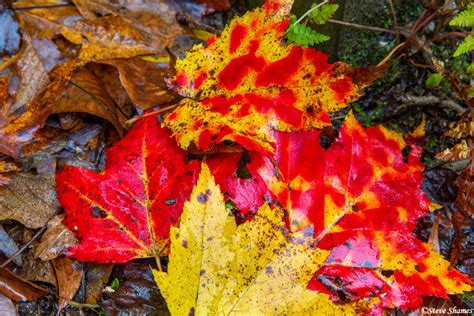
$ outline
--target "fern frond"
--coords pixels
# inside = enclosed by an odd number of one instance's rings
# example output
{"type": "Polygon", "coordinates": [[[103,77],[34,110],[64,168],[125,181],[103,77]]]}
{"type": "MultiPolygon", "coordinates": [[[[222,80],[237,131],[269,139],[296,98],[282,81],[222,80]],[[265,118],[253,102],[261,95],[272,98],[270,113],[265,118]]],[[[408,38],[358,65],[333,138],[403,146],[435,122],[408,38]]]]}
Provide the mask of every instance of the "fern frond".
{"type": "Polygon", "coordinates": [[[460,55],[468,53],[472,51],[474,51],[474,35],[468,35],[464,40],[458,47],[454,53],[453,56],[456,57],[460,56],[460,55]]]}
{"type": "MultiPolygon", "coordinates": [[[[299,46],[307,47],[315,45],[321,43],[330,39],[330,37],[326,35],[317,32],[309,26],[302,24],[298,24],[294,25],[290,24],[291,26],[286,36],[289,42],[299,46]]],[[[292,24],[297,18],[292,17],[292,24]]]]}
{"type": "MultiPolygon", "coordinates": [[[[325,24],[335,13],[339,7],[339,5],[335,4],[326,4],[313,10],[309,13],[309,16],[312,21],[316,24],[325,24]]],[[[318,4],[314,4],[313,3],[312,8],[313,9],[318,4]]]]}
{"type": "Polygon", "coordinates": [[[472,27],[474,24],[474,6],[471,6],[467,8],[467,9],[460,12],[450,21],[450,25],[452,26],[465,27],[472,27]]]}

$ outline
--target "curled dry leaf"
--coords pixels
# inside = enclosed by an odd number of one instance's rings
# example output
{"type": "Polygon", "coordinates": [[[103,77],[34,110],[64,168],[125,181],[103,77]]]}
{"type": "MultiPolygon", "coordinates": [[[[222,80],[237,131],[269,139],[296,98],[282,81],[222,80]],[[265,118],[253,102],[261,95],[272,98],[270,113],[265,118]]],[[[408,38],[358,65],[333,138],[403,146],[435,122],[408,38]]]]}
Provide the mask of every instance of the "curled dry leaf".
{"type": "Polygon", "coordinates": [[[6,296],[12,300],[16,302],[34,300],[46,295],[49,294],[48,291],[40,286],[26,280],[7,270],[3,268],[0,268],[0,293],[6,296]]]}
{"type": "Polygon", "coordinates": [[[199,150],[209,150],[215,145],[225,141],[232,141],[243,145],[248,149],[254,149],[264,152],[273,152],[275,140],[270,133],[274,130],[282,131],[303,130],[330,125],[328,112],[333,112],[345,107],[361,95],[359,91],[370,83],[371,79],[362,69],[353,69],[344,63],[328,64],[328,56],[314,49],[305,49],[281,43],[289,22],[289,12],[293,2],[289,0],[276,1],[268,0],[263,7],[247,12],[244,16],[233,19],[220,36],[211,38],[208,42],[208,46],[197,45],[181,60],[176,63],[176,75],[170,84],[179,94],[187,98],[180,102],[180,106],[165,118],[165,125],[171,129],[182,147],[186,148],[193,142],[199,150]]]}
{"type": "Polygon", "coordinates": [[[147,109],[170,101],[174,98],[167,91],[166,85],[164,78],[168,72],[169,69],[161,68],[158,64],[138,58],[134,58],[132,59],[124,60],[120,59],[103,61],[102,63],[114,66],[119,72],[121,83],[136,106],[142,109],[147,109]]]}
{"type": "Polygon", "coordinates": [[[312,247],[313,240],[311,235],[304,231],[292,234],[287,230],[281,209],[272,210],[266,205],[262,206],[252,222],[245,223],[237,227],[234,218],[228,215],[221,191],[215,183],[208,167],[204,164],[197,184],[194,189],[190,199],[185,205],[179,228],[172,226],[170,259],[167,272],[153,271],[157,283],[168,304],[171,313],[176,315],[235,314],[296,314],[300,313],[339,314],[349,315],[356,314],[356,305],[339,306],[333,303],[324,295],[308,290],[306,286],[312,275],[325,260],[327,252],[312,247]]]}
{"type": "Polygon", "coordinates": [[[168,131],[160,127],[156,117],[147,117],[135,125],[125,137],[106,152],[106,166],[103,173],[95,173],[81,168],[66,166],[57,176],[58,198],[66,212],[65,225],[75,233],[79,240],[79,244],[71,247],[71,255],[82,261],[111,262],[123,262],[136,258],[159,256],[167,247],[170,226],[178,220],[182,210],[182,205],[189,195],[196,180],[200,166],[197,161],[186,161],[186,153],[175,144],[168,131]]]}
{"type": "Polygon", "coordinates": [[[100,79],[91,71],[86,68],[82,68],[75,72],[66,86],[64,91],[52,107],[52,113],[75,112],[81,112],[97,116],[103,118],[111,123],[120,133],[124,131],[125,122],[129,117],[129,110],[123,105],[117,105],[106,90],[100,79]]]}
{"type": "Polygon", "coordinates": [[[0,186],[0,220],[14,220],[19,222],[29,228],[39,228],[45,225],[59,209],[56,198],[56,193],[54,181],[54,177],[47,175],[35,175],[18,172],[11,175],[11,180],[10,184],[4,186],[0,186]]]}
{"type": "Polygon", "coordinates": [[[81,284],[83,273],[84,273],[83,264],[77,261],[70,259],[66,257],[59,257],[52,260],[51,262],[54,268],[55,273],[57,282],[59,298],[58,309],[59,307],[59,313],[67,304],[67,302],[73,298],[79,288],[81,284]]]}
{"type": "Polygon", "coordinates": [[[68,248],[78,242],[74,235],[62,222],[64,218],[64,215],[57,215],[52,218],[47,224],[47,229],[42,236],[41,241],[36,247],[35,252],[35,257],[37,257],[44,261],[51,260],[63,254],[67,253],[68,248]]]}

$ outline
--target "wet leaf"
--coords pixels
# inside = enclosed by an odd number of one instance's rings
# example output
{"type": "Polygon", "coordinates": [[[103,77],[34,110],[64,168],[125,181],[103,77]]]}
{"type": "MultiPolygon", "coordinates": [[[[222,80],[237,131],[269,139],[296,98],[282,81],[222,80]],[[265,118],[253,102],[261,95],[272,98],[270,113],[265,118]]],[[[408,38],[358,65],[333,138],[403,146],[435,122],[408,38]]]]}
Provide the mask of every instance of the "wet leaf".
{"type": "Polygon", "coordinates": [[[10,181],[10,177],[9,179],[8,173],[18,170],[17,166],[15,164],[0,160],[0,186],[6,184],[8,184],[10,181]]]}
{"type": "Polygon", "coordinates": [[[159,256],[166,250],[169,227],[179,219],[184,201],[188,198],[200,167],[197,161],[185,162],[185,152],[176,146],[168,131],[159,127],[156,117],[148,117],[135,125],[126,137],[109,149],[106,154],[106,166],[104,172],[97,173],[81,168],[66,166],[57,176],[58,198],[66,212],[65,225],[75,233],[79,240],[79,244],[71,248],[70,255],[82,261],[111,262],[123,262],[136,258],[159,256]]]}
{"type": "Polygon", "coordinates": [[[64,219],[64,215],[55,215],[47,224],[47,229],[42,236],[41,241],[36,247],[35,252],[35,257],[37,257],[44,261],[51,260],[63,254],[66,254],[69,247],[75,244],[77,240],[74,235],[62,222],[64,219]]]}
{"type": "Polygon", "coordinates": [[[133,313],[139,315],[148,314],[169,315],[163,298],[154,281],[150,266],[154,263],[150,260],[137,260],[115,266],[113,274],[113,278],[119,279],[119,288],[111,294],[104,294],[105,299],[100,304],[103,309],[112,315],[126,309],[127,313],[133,313]]]}
{"type": "Polygon", "coordinates": [[[84,271],[82,263],[70,259],[66,257],[59,257],[52,260],[51,262],[54,268],[55,273],[57,282],[58,289],[59,299],[58,307],[60,312],[67,304],[67,302],[73,298],[79,288],[81,284],[83,273],[84,271]]]}
{"type": "Polygon", "coordinates": [[[12,300],[16,302],[34,300],[39,298],[48,294],[48,291],[40,286],[21,278],[9,271],[3,268],[0,268],[0,292],[12,300]]]}
{"type": "Polygon", "coordinates": [[[160,68],[160,66],[152,62],[146,61],[139,58],[134,58],[127,60],[110,60],[102,62],[103,63],[116,67],[120,75],[120,80],[134,104],[141,109],[147,109],[170,101],[174,98],[167,92],[164,78],[169,70],[167,69],[160,68]]]}
{"type": "MultiPolygon", "coordinates": [[[[272,130],[287,131],[324,127],[330,125],[328,112],[333,112],[345,107],[361,95],[359,90],[369,84],[371,80],[363,69],[352,69],[344,63],[328,64],[328,56],[313,49],[305,49],[281,43],[289,20],[289,11],[293,1],[289,0],[279,1],[268,0],[264,6],[233,20],[220,36],[210,39],[207,47],[198,45],[181,60],[176,63],[177,74],[169,85],[185,98],[179,107],[166,117],[165,125],[170,128],[182,147],[186,148],[193,142],[199,150],[209,150],[216,144],[226,141],[234,141],[250,149],[256,149],[260,151],[273,152],[275,140],[270,134],[272,130]]],[[[372,74],[378,73],[373,69],[372,74]]]]}
{"type": "Polygon", "coordinates": [[[11,175],[11,183],[0,187],[0,220],[15,220],[30,228],[39,228],[45,225],[59,209],[59,205],[57,204],[55,186],[53,177],[45,175],[34,175],[26,173],[18,172],[11,175]]]}
{"type": "Polygon", "coordinates": [[[104,85],[98,77],[90,70],[83,68],[75,72],[66,86],[64,91],[52,107],[52,113],[75,112],[85,113],[97,116],[103,118],[113,124],[119,133],[124,131],[125,122],[129,117],[129,110],[123,105],[117,105],[106,90],[104,85]]]}
{"type": "Polygon", "coordinates": [[[91,264],[86,271],[86,281],[87,279],[86,288],[86,296],[85,300],[87,304],[96,304],[100,300],[103,291],[108,281],[113,269],[113,264],[91,264]]]}
{"type": "Polygon", "coordinates": [[[306,289],[306,284],[328,254],[324,251],[312,248],[312,237],[304,232],[291,234],[287,231],[281,210],[272,210],[266,205],[261,208],[252,223],[244,223],[237,228],[233,217],[228,215],[220,189],[216,184],[207,166],[203,165],[201,175],[189,201],[185,205],[179,228],[172,226],[170,259],[167,272],[153,271],[157,283],[168,304],[171,313],[177,315],[202,314],[289,314],[301,312],[336,313],[354,313],[353,306],[342,307],[334,304],[325,296],[306,289]]]}
{"type": "Polygon", "coordinates": [[[87,20],[95,20],[99,17],[108,16],[119,17],[131,25],[140,36],[141,40],[149,47],[153,48],[156,53],[164,53],[166,47],[171,47],[178,36],[185,33],[175,18],[176,14],[172,1],[168,2],[146,1],[131,1],[127,0],[116,3],[106,0],[73,0],[75,6],[87,20]]]}

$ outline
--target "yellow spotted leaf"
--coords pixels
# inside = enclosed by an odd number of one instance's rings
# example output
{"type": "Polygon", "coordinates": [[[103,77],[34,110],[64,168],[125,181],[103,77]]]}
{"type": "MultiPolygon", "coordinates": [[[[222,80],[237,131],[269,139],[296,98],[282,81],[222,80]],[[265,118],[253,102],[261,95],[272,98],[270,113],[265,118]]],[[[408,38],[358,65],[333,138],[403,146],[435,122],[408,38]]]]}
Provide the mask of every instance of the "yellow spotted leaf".
{"type": "Polygon", "coordinates": [[[233,141],[245,146],[249,149],[256,149],[262,152],[272,152],[275,141],[270,132],[274,130],[283,131],[302,130],[322,127],[330,124],[328,112],[333,112],[345,107],[360,96],[360,89],[366,86],[379,74],[373,68],[371,76],[365,69],[354,69],[343,63],[328,64],[328,56],[314,49],[281,44],[289,21],[289,11],[292,5],[293,0],[267,0],[263,6],[234,19],[218,37],[209,38],[207,47],[200,45],[194,47],[183,60],[178,60],[176,66],[177,73],[169,85],[186,98],[180,103],[179,107],[167,116],[164,124],[171,129],[182,147],[186,148],[193,142],[200,150],[209,150],[215,145],[225,141],[233,141]]]}
{"type": "Polygon", "coordinates": [[[287,230],[281,209],[273,210],[267,205],[262,206],[252,222],[245,223],[237,227],[233,218],[226,209],[222,193],[213,178],[207,165],[203,164],[201,174],[189,201],[185,204],[179,227],[172,227],[170,235],[171,239],[170,259],[167,272],[153,271],[160,290],[167,302],[172,315],[262,315],[311,313],[357,315],[365,309],[354,304],[343,306],[332,303],[327,295],[308,290],[306,286],[313,274],[326,259],[327,253],[312,247],[312,231],[302,231],[292,234],[287,230]]]}

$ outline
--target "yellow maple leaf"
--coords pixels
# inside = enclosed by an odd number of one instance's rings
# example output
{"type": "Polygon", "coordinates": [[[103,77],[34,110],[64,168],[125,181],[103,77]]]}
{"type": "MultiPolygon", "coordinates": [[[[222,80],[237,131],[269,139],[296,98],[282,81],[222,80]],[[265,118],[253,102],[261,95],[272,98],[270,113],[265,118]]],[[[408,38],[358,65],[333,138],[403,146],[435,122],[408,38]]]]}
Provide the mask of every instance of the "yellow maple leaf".
{"type": "Polygon", "coordinates": [[[354,303],[342,306],[332,302],[326,295],[309,290],[306,287],[314,272],[319,268],[326,258],[327,252],[312,247],[312,234],[307,231],[302,231],[292,234],[287,230],[281,209],[273,210],[267,205],[262,206],[254,220],[243,224],[237,227],[233,218],[226,209],[221,191],[215,183],[207,165],[203,164],[201,175],[189,201],[185,204],[179,228],[171,227],[171,254],[167,272],[153,271],[155,279],[173,315],[226,315],[243,314],[248,315],[303,314],[318,311],[318,314],[337,314],[354,315],[362,310],[354,303]]]}

